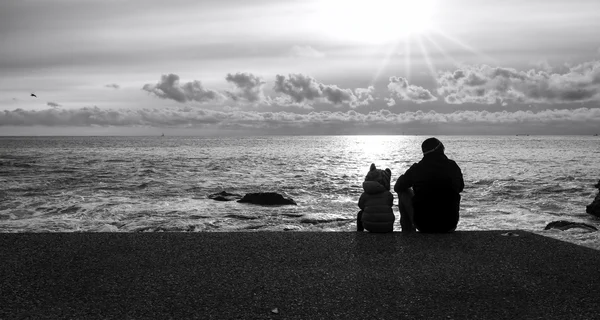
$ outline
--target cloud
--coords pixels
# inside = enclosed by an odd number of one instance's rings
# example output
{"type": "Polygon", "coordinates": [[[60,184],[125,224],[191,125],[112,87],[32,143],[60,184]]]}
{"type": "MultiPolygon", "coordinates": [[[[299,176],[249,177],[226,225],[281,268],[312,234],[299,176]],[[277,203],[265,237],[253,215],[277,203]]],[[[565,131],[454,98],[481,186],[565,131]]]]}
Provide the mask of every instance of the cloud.
{"type": "Polygon", "coordinates": [[[525,71],[518,71],[512,68],[492,67],[487,65],[475,66],[467,66],[453,71],[441,72],[438,78],[438,94],[444,96],[447,103],[454,104],[471,103],[490,104],[501,103],[505,101],[517,103],[539,103],[546,104],[600,101],[600,61],[593,61],[570,67],[565,73],[553,73],[533,70],[525,71]]]}
{"type": "Polygon", "coordinates": [[[409,85],[408,81],[405,78],[393,76],[389,78],[388,90],[391,94],[391,100],[388,100],[388,106],[393,100],[394,104],[395,102],[394,98],[407,101],[411,101],[417,103],[422,103],[427,102],[436,101],[437,99],[430,91],[422,87],[417,86],[413,85],[409,85]]]}
{"type": "Polygon", "coordinates": [[[539,70],[541,70],[547,72],[552,72],[553,68],[548,61],[549,60],[544,59],[540,59],[542,60],[535,61],[531,63],[532,66],[539,70]]]}
{"type": "Polygon", "coordinates": [[[321,97],[322,93],[320,85],[314,78],[300,74],[290,74],[287,79],[284,75],[276,75],[276,79],[274,87],[275,92],[284,94],[290,97],[293,102],[300,103],[307,101],[311,101],[321,97]]]}
{"type": "Polygon", "coordinates": [[[321,58],[325,57],[325,54],[315,49],[310,46],[300,46],[296,45],[291,48],[291,55],[294,57],[316,58],[321,58]]]}
{"type": "Polygon", "coordinates": [[[95,107],[86,107],[78,109],[49,109],[37,111],[18,109],[11,111],[0,112],[0,125],[13,126],[74,126],[78,127],[97,126],[155,126],[159,127],[164,126],[180,126],[182,127],[214,123],[220,122],[215,117],[213,111],[203,110],[196,110],[191,108],[169,109],[146,109],[138,110],[122,109],[108,110],[95,107]]]}
{"type": "Polygon", "coordinates": [[[296,104],[309,104],[314,101],[330,103],[336,105],[346,103],[352,106],[362,105],[372,100],[372,94],[375,89],[371,87],[364,89],[363,88],[355,89],[359,97],[350,89],[345,89],[341,88],[336,85],[326,85],[309,76],[301,74],[289,74],[287,78],[283,75],[276,75],[276,80],[273,88],[275,92],[285,94],[286,98],[274,100],[283,105],[296,104]]]}
{"type": "Polygon", "coordinates": [[[182,103],[191,101],[202,102],[219,102],[224,99],[223,95],[217,91],[204,88],[200,81],[195,80],[191,82],[184,83],[183,85],[180,85],[179,80],[179,76],[175,74],[170,74],[168,75],[163,75],[157,84],[145,84],[142,89],[155,95],[160,98],[174,100],[182,103]]]}
{"type": "Polygon", "coordinates": [[[354,90],[355,95],[357,98],[357,102],[356,100],[354,103],[350,103],[351,107],[364,106],[368,105],[375,100],[373,96],[375,91],[375,90],[374,86],[370,86],[367,88],[358,88],[354,90]]]}
{"type": "Polygon", "coordinates": [[[337,85],[326,85],[320,84],[320,88],[322,92],[322,97],[327,101],[334,104],[341,104],[345,102],[354,103],[357,99],[352,90],[339,88],[337,85]]]}
{"type": "Polygon", "coordinates": [[[61,106],[60,104],[53,102],[47,102],[47,105],[53,108],[57,108],[61,106]]]}
{"type": "Polygon", "coordinates": [[[115,83],[111,84],[108,84],[104,86],[108,88],[118,89],[121,87],[117,84],[113,84],[115,83]]]}
{"type": "Polygon", "coordinates": [[[229,82],[234,84],[236,88],[234,92],[226,91],[225,93],[228,97],[235,101],[259,102],[268,103],[263,91],[264,84],[267,83],[261,78],[249,73],[238,73],[234,74],[227,74],[226,79],[229,82]]]}
{"type": "Polygon", "coordinates": [[[225,111],[206,110],[187,106],[177,108],[145,109],[140,110],[122,109],[108,110],[92,107],[68,110],[64,109],[51,109],[36,111],[18,109],[11,111],[0,112],[0,126],[46,126],[50,127],[73,126],[77,127],[104,126],[130,127],[135,126],[162,127],[267,130],[266,132],[287,133],[286,128],[297,130],[292,132],[333,134],[338,133],[360,133],[367,129],[385,133],[401,133],[398,131],[409,127],[425,129],[448,125],[461,129],[473,125],[479,125],[485,128],[494,126],[502,128],[531,128],[535,127],[548,129],[561,126],[576,130],[585,129],[591,132],[600,126],[600,108],[558,109],[550,109],[537,112],[527,111],[506,112],[468,111],[456,111],[451,113],[425,112],[421,111],[398,113],[393,113],[388,110],[382,110],[365,113],[360,113],[355,110],[333,112],[325,111],[300,114],[285,111],[274,112],[241,111],[233,109],[225,111]]]}

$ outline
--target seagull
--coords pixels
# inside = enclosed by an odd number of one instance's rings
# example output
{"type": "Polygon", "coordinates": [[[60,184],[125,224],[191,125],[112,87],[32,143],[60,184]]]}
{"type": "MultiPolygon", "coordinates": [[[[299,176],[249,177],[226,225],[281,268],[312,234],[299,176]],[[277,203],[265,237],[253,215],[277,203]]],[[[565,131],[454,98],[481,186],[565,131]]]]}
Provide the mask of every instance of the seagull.
{"type": "Polygon", "coordinates": [[[38,97],[33,93],[31,93],[32,98],[33,97],[37,97],[36,98],[38,97]]]}

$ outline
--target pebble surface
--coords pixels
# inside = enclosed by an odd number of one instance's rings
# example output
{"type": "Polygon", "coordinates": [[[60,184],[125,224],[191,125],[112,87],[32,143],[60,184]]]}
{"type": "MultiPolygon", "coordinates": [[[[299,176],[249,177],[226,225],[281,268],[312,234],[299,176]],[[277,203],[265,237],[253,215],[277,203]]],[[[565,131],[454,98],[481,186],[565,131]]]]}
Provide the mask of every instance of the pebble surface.
{"type": "Polygon", "coordinates": [[[460,231],[450,234],[373,234],[366,232],[316,232],[156,233],[36,233],[0,234],[0,319],[28,318],[43,319],[70,318],[103,319],[346,319],[354,318],[399,319],[591,319],[597,315],[597,299],[600,295],[600,251],[521,231],[499,230],[495,231],[460,231]],[[519,235],[515,237],[502,236],[508,232],[519,235]]]}

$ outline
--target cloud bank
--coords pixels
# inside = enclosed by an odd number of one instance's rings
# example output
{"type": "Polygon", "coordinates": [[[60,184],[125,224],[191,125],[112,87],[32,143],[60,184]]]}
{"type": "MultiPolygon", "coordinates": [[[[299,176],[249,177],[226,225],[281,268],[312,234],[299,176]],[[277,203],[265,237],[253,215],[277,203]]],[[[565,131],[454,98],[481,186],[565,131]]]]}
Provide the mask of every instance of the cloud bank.
{"type": "Polygon", "coordinates": [[[553,73],[533,70],[525,71],[518,71],[512,68],[492,67],[487,65],[475,66],[466,66],[453,71],[442,72],[437,79],[439,86],[437,90],[438,94],[445,97],[445,102],[452,104],[472,103],[489,104],[508,102],[525,104],[529,103],[554,104],[596,102],[600,101],[600,61],[591,61],[572,67],[565,73],[553,73]]]}
{"type": "Polygon", "coordinates": [[[591,61],[570,67],[552,68],[546,61],[540,68],[523,71],[505,67],[494,67],[487,65],[467,65],[457,69],[439,72],[436,79],[435,95],[428,89],[411,83],[405,78],[397,76],[391,76],[387,85],[388,97],[375,97],[375,87],[350,89],[341,87],[335,84],[325,84],[308,75],[299,73],[286,75],[276,74],[272,88],[276,96],[266,96],[264,90],[267,82],[259,76],[249,73],[226,74],[225,80],[234,86],[233,90],[218,91],[204,88],[199,80],[180,84],[179,76],[175,74],[163,75],[157,84],[145,84],[142,89],[160,98],[182,102],[222,102],[229,99],[238,104],[242,103],[287,106],[297,106],[312,110],[314,103],[326,103],[338,107],[346,105],[352,108],[369,105],[379,98],[384,100],[389,108],[401,101],[422,104],[432,103],[441,99],[445,103],[457,105],[462,104],[498,105],[505,106],[509,103],[526,105],[531,104],[560,104],[600,102],[600,61],[591,61]],[[550,70],[562,70],[554,72],[550,70]]]}
{"type": "Polygon", "coordinates": [[[315,102],[326,103],[337,105],[347,104],[352,107],[366,105],[373,100],[374,87],[358,88],[354,90],[341,88],[336,85],[327,85],[319,82],[312,77],[303,74],[277,75],[272,89],[281,96],[273,98],[265,96],[264,89],[266,82],[261,77],[248,73],[239,72],[234,74],[227,74],[225,80],[229,83],[234,85],[235,90],[226,90],[222,92],[204,88],[199,80],[195,80],[181,85],[179,76],[175,74],[163,75],[157,84],[145,84],[142,89],[160,98],[173,100],[181,103],[190,102],[224,102],[227,98],[235,102],[269,105],[273,102],[282,106],[299,106],[311,109],[311,104],[315,102]]]}
{"type": "MultiPolygon", "coordinates": [[[[562,109],[549,109],[537,112],[527,111],[506,112],[468,111],[458,111],[450,113],[426,112],[419,111],[413,112],[394,113],[387,110],[382,110],[365,114],[350,110],[346,112],[311,112],[304,115],[290,112],[222,111],[206,110],[188,107],[155,109],[132,110],[128,109],[106,110],[95,107],[68,110],[62,109],[50,109],[39,111],[27,111],[22,109],[0,112],[0,126],[121,126],[133,126],[168,127],[185,128],[202,128],[206,127],[228,129],[266,129],[285,134],[285,128],[298,129],[320,128],[322,133],[329,134],[350,129],[359,134],[361,128],[376,128],[382,130],[381,133],[398,133],[406,127],[418,127],[433,128],[443,125],[471,126],[469,125],[496,126],[518,125],[525,129],[530,127],[561,126],[598,128],[600,124],[600,108],[581,108],[572,110],[562,109]]],[[[318,132],[307,130],[313,133],[318,132]]]]}
{"type": "Polygon", "coordinates": [[[230,105],[210,106],[206,108],[189,105],[156,109],[104,109],[96,107],[65,109],[55,102],[47,102],[48,110],[31,110],[17,109],[0,112],[0,126],[91,127],[89,126],[201,128],[236,130],[262,130],[269,133],[286,134],[292,132],[311,134],[338,134],[376,132],[382,134],[397,134],[408,128],[423,130],[451,129],[454,134],[475,126],[480,129],[471,133],[487,132],[489,128],[504,128],[493,133],[513,134],[515,130],[551,133],[562,132],[581,134],[597,133],[600,123],[600,107],[595,107],[594,102],[600,102],[600,61],[592,61],[569,67],[561,72],[538,70],[519,71],[511,68],[487,66],[464,66],[454,70],[439,72],[437,80],[437,97],[426,88],[409,83],[407,79],[395,76],[389,78],[385,100],[390,108],[398,101],[412,102],[421,105],[434,102],[458,105],[466,103],[479,104],[480,110],[457,110],[453,112],[419,111],[401,112],[383,109],[382,97],[377,97],[375,87],[349,89],[333,84],[324,84],[305,74],[276,75],[272,89],[276,96],[267,96],[265,92],[266,81],[260,76],[242,72],[226,74],[225,80],[234,89],[221,91],[207,89],[197,80],[181,83],[178,74],[163,75],[157,84],[144,84],[142,89],[154,96],[179,102],[234,102],[230,105]],[[506,103],[535,104],[537,108],[514,111],[501,110],[506,103]],[[244,104],[268,106],[264,108],[245,109],[244,104]],[[295,112],[285,106],[305,106],[295,112]],[[577,108],[576,103],[588,103],[577,108]],[[548,106],[545,110],[540,110],[544,104],[548,106]]]}

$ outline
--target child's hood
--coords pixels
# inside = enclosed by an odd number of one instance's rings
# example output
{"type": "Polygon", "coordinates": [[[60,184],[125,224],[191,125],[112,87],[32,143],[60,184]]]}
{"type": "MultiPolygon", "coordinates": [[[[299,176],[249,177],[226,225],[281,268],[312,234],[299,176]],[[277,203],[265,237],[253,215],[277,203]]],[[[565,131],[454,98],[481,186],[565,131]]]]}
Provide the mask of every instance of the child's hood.
{"type": "Polygon", "coordinates": [[[390,190],[391,171],[388,167],[385,170],[377,169],[375,164],[371,164],[370,170],[369,171],[365,178],[365,180],[363,183],[363,188],[366,193],[373,194],[379,193],[390,190]]]}

